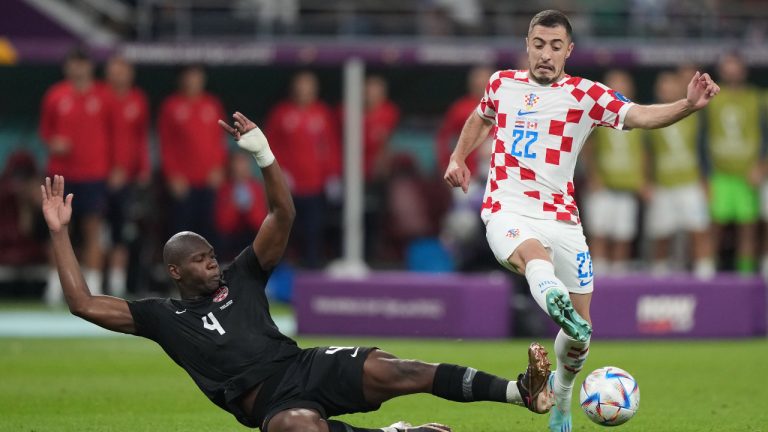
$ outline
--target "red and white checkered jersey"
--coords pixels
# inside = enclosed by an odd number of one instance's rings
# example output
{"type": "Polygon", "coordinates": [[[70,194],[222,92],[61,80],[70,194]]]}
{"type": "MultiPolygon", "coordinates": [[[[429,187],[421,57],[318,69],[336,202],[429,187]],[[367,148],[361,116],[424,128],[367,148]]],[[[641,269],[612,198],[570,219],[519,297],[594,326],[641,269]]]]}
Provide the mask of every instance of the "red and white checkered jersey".
{"type": "Polygon", "coordinates": [[[594,126],[602,126],[623,129],[625,116],[632,104],[626,97],[602,84],[578,77],[566,75],[559,81],[550,85],[541,85],[529,79],[528,70],[502,70],[492,75],[476,111],[480,116],[495,123],[498,127],[493,142],[493,152],[481,215],[486,223],[491,214],[498,212],[508,212],[540,219],[553,219],[575,224],[580,224],[579,212],[574,197],[573,176],[578,154],[594,126]]]}

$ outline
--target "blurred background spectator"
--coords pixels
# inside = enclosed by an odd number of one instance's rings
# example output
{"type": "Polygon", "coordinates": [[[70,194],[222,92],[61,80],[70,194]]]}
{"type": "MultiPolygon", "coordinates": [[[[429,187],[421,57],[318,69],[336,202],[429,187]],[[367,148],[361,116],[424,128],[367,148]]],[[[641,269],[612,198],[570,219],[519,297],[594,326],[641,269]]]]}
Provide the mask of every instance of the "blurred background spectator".
{"type": "MultiPolygon", "coordinates": [[[[40,125],[40,136],[47,146],[49,154],[47,173],[64,175],[68,180],[68,191],[78,197],[73,206],[73,217],[76,234],[74,241],[78,247],[84,278],[96,293],[102,291],[102,271],[104,260],[103,236],[104,218],[107,202],[107,179],[110,169],[110,114],[109,99],[104,85],[94,80],[92,60],[82,48],[74,48],[67,56],[64,63],[65,79],[50,87],[43,98],[40,125]]],[[[63,295],[56,269],[51,267],[45,299],[48,304],[54,305],[63,303],[63,295]]]]}
{"type": "Polygon", "coordinates": [[[720,247],[726,238],[723,233],[728,223],[736,226],[735,269],[743,273],[752,273],[756,267],[755,257],[757,245],[756,225],[759,215],[757,188],[761,181],[761,148],[764,144],[761,128],[761,115],[765,103],[759,91],[747,82],[747,69],[741,56],[731,53],[721,56],[717,70],[722,90],[720,96],[707,109],[707,133],[709,157],[712,165],[710,176],[710,204],[714,229],[715,250],[719,252],[720,247]]]}
{"type": "MultiPolygon", "coordinates": [[[[665,128],[649,131],[651,159],[651,175],[653,186],[645,220],[646,233],[653,242],[651,272],[658,276],[668,274],[676,264],[672,257],[671,243],[677,233],[690,232],[690,254],[693,264],[693,271],[696,276],[706,280],[715,274],[715,265],[712,253],[711,236],[709,232],[710,222],[706,193],[706,180],[700,167],[700,156],[703,150],[700,144],[700,113],[696,113],[682,121],[665,128]]],[[[688,80],[685,75],[671,71],[664,71],[658,75],[655,84],[655,94],[657,103],[670,103],[683,97],[688,80]]]]}
{"type": "Polygon", "coordinates": [[[215,206],[216,227],[219,234],[219,250],[218,254],[224,262],[234,259],[240,252],[249,239],[254,237],[267,213],[267,204],[262,184],[252,175],[252,160],[250,156],[244,153],[236,151],[230,154],[227,176],[225,181],[218,190],[215,206]]]}
{"type": "Polygon", "coordinates": [[[265,133],[269,140],[274,143],[273,152],[283,168],[293,195],[297,213],[297,217],[291,239],[294,252],[299,254],[301,264],[309,268],[318,268],[325,260],[325,238],[326,218],[329,202],[338,204],[341,198],[341,152],[339,133],[329,106],[318,98],[319,89],[317,75],[304,71],[295,75],[292,80],[289,98],[278,104],[271,110],[265,124],[265,133]]]}
{"type": "Polygon", "coordinates": [[[111,98],[111,144],[112,166],[108,181],[108,202],[107,217],[110,228],[111,249],[109,253],[109,263],[107,285],[109,294],[123,298],[127,288],[127,271],[129,263],[129,245],[136,241],[139,235],[131,215],[131,211],[138,194],[144,193],[149,184],[151,173],[148,144],[150,115],[147,97],[142,90],[134,86],[134,66],[125,59],[119,56],[110,58],[106,65],[105,74],[108,92],[111,98]]]}
{"type": "Polygon", "coordinates": [[[389,142],[398,124],[400,117],[400,110],[389,98],[388,84],[382,76],[376,75],[366,77],[364,101],[365,111],[363,122],[363,174],[365,181],[364,216],[366,258],[370,259],[375,258],[375,246],[380,243],[381,226],[385,221],[381,217],[384,205],[383,193],[390,169],[390,161],[389,142]]]}
{"type": "MultiPolygon", "coordinates": [[[[647,166],[643,143],[643,132],[639,130],[623,131],[602,127],[595,130],[586,145],[583,161],[588,175],[588,192],[586,199],[583,218],[590,240],[589,245],[594,269],[597,274],[623,274],[629,270],[632,243],[638,232],[639,208],[638,200],[641,194],[647,194],[647,166]]],[[[612,70],[605,75],[603,83],[631,100],[635,98],[635,86],[631,76],[626,71],[612,70]]]]}
{"type": "Polygon", "coordinates": [[[24,281],[38,273],[40,268],[45,266],[47,259],[46,242],[47,230],[40,218],[39,203],[40,205],[39,172],[33,155],[24,151],[16,151],[9,156],[0,175],[0,281],[24,281]]]}
{"type": "MultiPolygon", "coordinates": [[[[573,21],[578,48],[568,63],[568,73],[602,80],[639,103],[665,102],[678,98],[696,70],[715,72],[724,90],[707,111],[674,126],[646,134],[598,129],[587,144],[577,171],[576,189],[598,275],[634,271],[662,274],[690,270],[704,279],[728,269],[754,275],[762,249],[762,269],[768,276],[768,182],[765,175],[764,132],[768,59],[760,54],[767,30],[768,7],[753,1],[661,1],[545,0],[538,3],[440,0],[406,1],[241,0],[231,3],[114,0],[115,9],[96,2],[55,2],[83,20],[81,29],[47,12],[47,4],[32,10],[23,2],[13,2],[9,13],[22,9],[27,28],[12,31],[0,49],[0,61],[15,64],[0,69],[1,94],[14,103],[0,104],[0,165],[27,167],[30,157],[43,173],[63,173],[76,196],[77,246],[90,285],[119,295],[166,288],[162,268],[150,265],[170,232],[187,229],[200,232],[221,248],[222,259],[234,255],[257,229],[265,210],[263,190],[251,160],[237,153],[215,122],[236,108],[247,113],[263,128],[290,182],[298,212],[287,260],[301,269],[320,269],[341,254],[345,192],[342,186],[344,64],[353,56],[366,63],[360,92],[362,102],[364,247],[366,264],[373,269],[392,269],[477,271],[497,268],[488,251],[478,213],[488,171],[489,143],[480,146],[469,162],[472,176],[469,192],[450,191],[440,179],[467,116],[474,110],[493,71],[517,66],[524,53],[523,39],[532,14],[550,6],[567,11],[573,21]],[[29,37],[48,41],[44,50],[29,37]],[[65,58],[63,82],[59,64],[65,58]],[[30,156],[12,156],[19,149],[30,156]]],[[[35,227],[25,215],[28,204],[14,180],[3,192],[3,226],[22,229],[5,228],[4,242],[28,242],[30,253],[5,254],[8,262],[40,260],[35,227]]],[[[58,278],[50,277],[47,299],[58,303],[58,278]]]]}
{"type": "Polygon", "coordinates": [[[181,69],[178,80],[178,91],[165,99],[161,106],[157,126],[161,152],[163,174],[171,200],[169,233],[189,230],[201,234],[215,245],[216,237],[214,218],[215,192],[224,179],[224,168],[227,156],[227,150],[224,132],[216,122],[220,119],[228,119],[218,97],[205,91],[206,73],[202,66],[194,65],[181,69]]]}

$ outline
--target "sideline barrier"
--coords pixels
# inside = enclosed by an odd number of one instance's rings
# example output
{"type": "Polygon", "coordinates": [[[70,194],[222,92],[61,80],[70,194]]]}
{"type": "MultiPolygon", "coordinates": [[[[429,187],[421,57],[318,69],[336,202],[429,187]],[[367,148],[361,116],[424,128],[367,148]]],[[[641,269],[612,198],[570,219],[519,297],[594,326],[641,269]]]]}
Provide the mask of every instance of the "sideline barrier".
{"type": "Polygon", "coordinates": [[[720,274],[710,281],[702,281],[686,275],[679,275],[661,278],[634,275],[618,278],[608,277],[596,279],[591,311],[596,338],[725,338],[761,336],[766,334],[766,284],[758,277],[744,277],[732,274],[720,274]]]}
{"type": "Polygon", "coordinates": [[[373,273],[364,279],[350,279],[334,278],[321,273],[307,273],[296,277],[294,299],[299,334],[354,335],[463,338],[502,338],[510,335],[511,309],[510,305],[511,287],[509,279],[499,272],[488,275],[430,274],[390,272],[373,273]]]}
{"type": "MultiPolygon", "coordinates": [[[[465,338],[498,338],[511,336],[511,281],[502,274],[481,275],[393,273],[371,273],[365,279],[336,279],[321,273],[302,274],[296,278],[294,302],[296,309],[299,334],[354,335],[465,338]]],[[[596,338],[729,338],[766,336],[766,284],[759,278],[724,274],[706,282],[684,275],[659,278],[636,275],[619,278],[606,277],[597,279],[591,310],[596,338]]],[[[557,329],[542,312],[536,314],[553,335],[557,329]]],[[[539,308],[531,301],[531,307],[539,308]]]]}

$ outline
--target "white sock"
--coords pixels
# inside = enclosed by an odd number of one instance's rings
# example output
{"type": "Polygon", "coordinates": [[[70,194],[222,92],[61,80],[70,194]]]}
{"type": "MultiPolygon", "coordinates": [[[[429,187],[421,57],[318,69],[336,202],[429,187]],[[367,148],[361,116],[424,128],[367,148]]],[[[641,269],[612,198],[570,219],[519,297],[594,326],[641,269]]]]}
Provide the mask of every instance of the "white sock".
{"type": "Polygon", "coordinates": [[[102,271],[98,270],[85,268],[82,270],[84,279],[91,293],[95,295],[99,295],[103,293],[102,285],[103,279],[102,271]]]}
{"type": "Polygon", "coordinates": [[[554,389],[555,403],[561,411],[566,412],[570,411],[573,387],[576,376],[583,366],[588,354],[590,341],[580,342],[567,336],[562,329],[557,334],[555,342],[555,351],[557,359],[557,368],[555,372],[554,389]]]}
{"type": "Polygon", "coordinates": [[[124,269],[116,267],[111,267],[109,274],[108,282],[109,290],[109,294],[113,296],[122,298],[125,296],[127,283],[127,277],[126,272],[124,269]]]}
{"type": "Polygon", "coordinates": [[[49,269],[48,274],[46,288],[44,295],[44,301],[49,306],[58,306],[64,303],[64,298],[62,288],[57,269],[53,267],[49,269]]]}
{"type": "Polygon", "coordinates": [[[560,280],[555,276],[553,264],[548,261],[541,259],[535,259],[529,261],[526,265],[525,275],[528,282],[531,293],[534,299],[541,308],[549,315],[549,312],[546,303],[546,295],[552,289],[560,291],[568,295],[568,291],[560,280]]]}
{"type": "Polygon", "coordinates": [[[517,386],[517,381],[509,381],[506,391],[506,398],[507,402],[517,405],[524,406],[524,402],[522,397],[517,386]]]}
{"type": "MultiPolygon", "coordinates": [[[[693,272],[695,277],[702,280],[708,280],[712,279],[715,275],[716,271],[715,263],[713,258],[704,258],[697,260],[694,264],[693,272]]],[[[765,263],[765,257],[764,259],[764,265],[765,263]]]]}

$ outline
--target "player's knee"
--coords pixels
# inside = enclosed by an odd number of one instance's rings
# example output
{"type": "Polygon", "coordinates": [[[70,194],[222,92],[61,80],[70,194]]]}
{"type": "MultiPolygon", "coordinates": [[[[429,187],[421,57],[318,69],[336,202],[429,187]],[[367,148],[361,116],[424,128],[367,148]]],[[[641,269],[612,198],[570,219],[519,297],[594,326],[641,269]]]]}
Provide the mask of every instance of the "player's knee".
{"type": "Polygon", "coordinates": [[[271,432],[320,432],[324,431],[322,420],[319,414],[315,411],[307,409],[291,409],[280,412],[269,421],[268,430],[271,432]]]}

